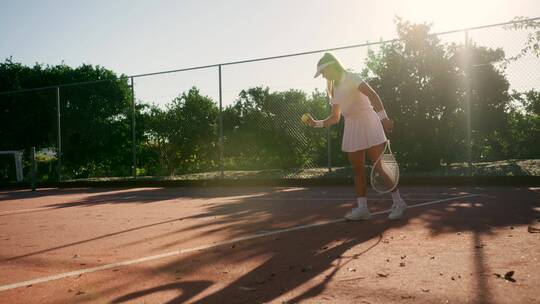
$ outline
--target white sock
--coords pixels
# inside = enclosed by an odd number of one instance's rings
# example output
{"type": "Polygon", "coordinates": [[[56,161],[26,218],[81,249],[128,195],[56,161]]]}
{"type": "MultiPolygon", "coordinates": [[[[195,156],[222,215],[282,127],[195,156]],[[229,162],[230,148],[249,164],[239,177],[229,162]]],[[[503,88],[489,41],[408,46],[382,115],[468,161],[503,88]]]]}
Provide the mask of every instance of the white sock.
{"type": "Polygon", "coordinates": [[[367,198],[365,197],[357,197],[357,202],[359,210],[360,209],[367,209],[367,198]]]}
{"type": "Polygon", "coordinates": [[[394,203],[401,201],[402,201],[402,199],[399,193],[399,190],[394,190],[396,191],[391,192],[392,198],[394,203]]]}

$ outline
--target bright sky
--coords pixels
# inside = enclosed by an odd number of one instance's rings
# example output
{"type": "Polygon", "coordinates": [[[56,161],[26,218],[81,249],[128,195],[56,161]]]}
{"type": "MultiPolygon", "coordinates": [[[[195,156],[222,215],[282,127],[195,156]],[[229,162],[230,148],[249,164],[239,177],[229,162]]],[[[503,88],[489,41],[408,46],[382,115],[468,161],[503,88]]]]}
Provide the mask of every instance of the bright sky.
{"type": "MultiPolygon", "coordinates": [[[[397,37],[393,20],[396,15],[415,22],[431,22],[435,32],[509,21],[516,16],[540,17],[540,2],[536,0],[460,0],[446,1],[424,0],[381,0],[377,1],[329,0],[300,1],[296,0],[229,0],[225,1],[185,0],[181,1],[163,0],[103,0],[83,1],[61,0],[3,0],[0,5],[0,59],[12,56],[14,61],[30,65],[36,62],[54,65],[62,62],[73,67],[86,63],[104,66],[117,72],[130,75],[321,49],[397,37]]],[[[290,87],[310,89],[322,86],[321,80],[312,78],[316,61],[320,55],[314,55],[254,64],[224,67],[223,72],[224,103],[229,103],[237,96],[238,88],[259,84],[271,85],[275,89],[290,87]]],[[[217,96],[217,70],[210,70],[140,79],[136,80],[136,95],[143,100],[161,102],[170,99],[184,89],[196,84],[212,97],[217,96]]],[[[358,69],[362,67],[365,50],[355,54],[342,54],[345,65],[358,69]]],[[[462,35],[455,39],[463,42],[462,35]]]]}

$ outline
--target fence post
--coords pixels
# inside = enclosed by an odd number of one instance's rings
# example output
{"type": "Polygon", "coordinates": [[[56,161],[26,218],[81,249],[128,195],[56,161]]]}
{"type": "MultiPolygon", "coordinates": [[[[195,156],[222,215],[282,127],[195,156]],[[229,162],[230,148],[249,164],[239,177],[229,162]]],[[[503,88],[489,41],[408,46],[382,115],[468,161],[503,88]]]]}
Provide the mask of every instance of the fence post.
{"type": "Polygon", "coordinates": [[[471,87],[470,66],[471,62],[470,61],[471,57],[470,51],[469,34],[468,29],[465,33],[465,55],[464,53],[465,61],[464,59],[465,65],[464,71],[465,75],[465,103],[466,127],[467,133],[466,137],[467,157],[467,173],[470,177],[472,174],[472,154],[471,149],[472,147],[471,138],[471,87]]]}
{"type": "MultiPolygon", "coordinates": [[[[327,164],[328,168],[328,172],[332,172],[332,163],[331,144],[331,127],[330,125],[327,129],[327,153],[328,159],[327,164]]],[[[330,101],[330,97],[327,91],[327,104],[330,110],[331,110],[330,101]]]]}
{"type": "Polygon", "coordinates": [[[31,182],[31,189],[32,191],[36,191],[36,181],[37,177],[36,158],[35,147],[31,147],[31,176],[30,174],[31,182]]]}
{"type": "Polygon", "coordinates": [[[58,145],[57,155],[58,161],[57,166],[58,182],[61,182],[62,178],[62,156],[63,158],[62,151],[61,126],[61,117],[60,96],[60,88],[58,85],[56,88],[57,114],[57,147],[58,145]]]}
{"type": "Polygon", "coordinates": [[[332,172],[332,165],[331,148],[331,128],[330,125],[327,129],[327,145],[328,163],[328,172],[332,172]]]}
{"type": "Polygon", "coordinates": [[[131,86],[132,108],[132,174],[133,178],[137,178],[137,168],[136,147],[136,103],[134,91],[134,77],[130,77],[131,86]]]}
{"type": "Polygon", "coordinates": [[[224,147],[222,146],[224,145],[223,138],[223,121],[222,100],[222,66],[218,64],[219,84],[219,158],[220,174],[220,178],[223,179],[224,177],[223,151],[224,147]]]}

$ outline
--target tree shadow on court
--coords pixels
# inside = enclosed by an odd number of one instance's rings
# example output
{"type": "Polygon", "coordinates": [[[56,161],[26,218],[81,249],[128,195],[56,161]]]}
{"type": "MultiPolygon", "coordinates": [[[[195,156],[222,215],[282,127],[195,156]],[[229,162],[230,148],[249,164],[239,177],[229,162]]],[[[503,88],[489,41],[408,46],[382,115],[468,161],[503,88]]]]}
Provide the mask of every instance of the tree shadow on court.
{"type": "MultiPolygon", "coordinates": [[[[368,222],[352,223],[341,222],[313,228],[308,231],[298,231],[264,237],[254,240],[209,249],[188,257],[181,256],[165,266],[155,269],[156,274],[181,268],[185,276],[193,275],[203,268],[218,264],[234,266],[251,260],[260,261],[257,266],[244,273],[235,273],[238,278],[232,280],[224,287],[203,295],[196,303],[217,303],[228,302],[241,303],[270,302],[304,285],[310,285],[306,291],[287,300],[293,303],[323,295],[328,284],[341,279],[337,277],[338,271],[348,266],[349,262],[362,263],[362,256],[376,246],[381,246],[381,241],[389,229],[397,229],[408,224],[408,219],[419,220],[434,235],[471,232],[473,236],[474,265],[478,280],[476,284],[476,301],[488,303],[492,300],[486,279],[486,259],[479,248],[482,234],[490,234],[496,229],[509,226],[526,224],[533,211],[530,203],[517,204],[494,203],[489,200],[498,199],[488,195],[469,199],[458,199],[453,202],[427,206],[409,210],[405,219],[397,222],[389,222],[383,214],[368,222]],[[191,268],[182,268],[186,264],[199,265],[191,268]]],[[[279,223],[287,223],[293,226],[304,225],[315,222],[334,219],[343,215],[352,204],[327,204],[323,202],[309,206],[302,204],[294,207],[294,202],[284,198],[283,202],[272,201],[273,207],[266,205],[263,196],[256,199],[244,198],[227,204],[208,206],[206,214],[195,217],[215,216],[217,220],[194,225],[188,228],[195,231],[216,225],[217,229],[226,229],[232,238],[253,234],[253,226],[272,227],[288,228],[288,224],[280,227],[279,223]]],[[[524,189],[513,199],[528,201],[538,198],[538,194],[524,189]]],[[[446,193],[457,197],[471,191],[457,188],[446,193]]],[[[308,189],[292,192],[296,196],[305,197],[314,196],[308,189]]],[[[369,273],[358,279],[385,280],[374,273],[369,273]]],[[[218,277],[231,269],[213,269],[218,277]]],[[[395,294],[393,300],[401,300],[401,295],[395,294]]],[[[185,229],[173,233],[185,233],[185,229]]],[[[478,193],[486,189],[475,189],[478,193]]],[[[361,287],[357,294],[362,294],[361,287]]]]}
{"type": "MultiPolygon", "coordinates": [[[[396,250],[391,237],[413,220],[428,229],[432,237],[460,233],[473,235],[474,268],[477,273],[476,301],[486,303],[492,302],[487,282],[487,261],[482,249],[482,236],[493,234],[497,229],[526,224],[533,217],[538,216],[532,202],[538,202],[539,194],[526,188],[508,192],[496,189],[469,188],[411,189],[406,191],[425,191],[426,198],[433,193],[446,197],[455,197],[472,193],[486,193],[482,196],[409,209],[403,221],[389,222],[384,215],[378,215],[368,222],[339,222],[286,233],[274,234],[184,254],[177,255],[164,265],[146,270],[149,283],[157,275],[168,275],[171,281],[141,291],[129,292],[113,299],[114,303],[137,301],[164,291],[177,290],[180,295],[167,303],[191,301],[198,303],[257,303],[274,301],[287,295],[286,301],[293,303],[329,295],[325,293],[328,287],[342,284],[356,294],[368,296],[376,293],[383,303],[401,301],[404,295],[392,290],[377,291],[362,287],[363,280],[384,282],[386,278],[376,273],[380,266],[368,264],[370,251],[381,246],[396,250]],[[355,272],[356,267],[368,268],[369,272],[355,272]],[[208,278],[212,280],[193,280],[194,276],[208,278]]],[[[227,240],[310,224],[340,219],[354,203],[341,199],[331,200],[337,196],[354,198],[352,188],[298,188],[290,190],[276,188],[220,189],[210,191],[173,189],[138,189],[130,192],[97,194],[77,201],[78,206],[94,206],[98,204],[121,202],[118,198],[126,194],[126,202],[135,204],[148,203],[177,198],[202,199],[202,211],[185,217],[194,221],[189,226],[155,235],[154,240],[163,239],[156,249],[178,248],[182,243],[182,235],[188,233],[193,239],[211,236],[217,232],[227,236],[227,240]],[[223,198],[213,203],[209,200],[216,197],[223,198]]],[[[131,288],[137,285],[137,280],[127,278],[121,281],[108,283],[99,294],[112,296],[118,288],[131,288]]],[[[390,201],[378,200],[379,196],[369,196],[372,210],[377,211],[389,208],[390,201]]],[[[439,301],[433,296],[410,291],[417,302],[439,301]]],[[[380,262],[390,257],[392,266],[396,267],[396,257],[380,256],[380,262]]],[[[180,209],[184,204],[178,203],[180,209]]]]}
{"type": "Polygon", "coordinates": [[[183,303],[207,288],[213,284],[211,281],[186,281],[182,282],[172,283],[143,290],[128,294],[118,298],[110,303],[119,303],[130,302],[144,296],[165,291],[169,291],[173,290],[181,293],[181,295],[173,300],[175,301],[161,302],[164,303],[183,303]]]}
{"type": "MultiPolygon", "coordinates": [[[[389,229],[397,229],[408,224],[408,219],[418,219],[435,235],[460,232],[471,232],[475,237],[475,246],[480,246],[482,234],[488,234],[498,227],[525,224],[531,213],[531,207],[529,203],[518,206],[491,204],[488,200],[493,198],[485,196],[478,199],[459,199],[451,205],[443,204],[423,207],[409,211],[406,219],[396,222],[388,222],[383,215],[368,222],[354,223],[341,222],[329,225],[312,228],[308,231],[299,231],[265,237],[247,242],[213,248],[187,256],[181,256],[168,264],[152,271],[156,273],[171,272],[180,268],[183,276],[197,274],[202,268],[207,276],[212,277],[207,268],[224,263],[232,268],[236,265],[255,260],[260,262],[257,266],[233,279],[223,288],[204,293],[197,303],[220,303],[224,302],[241,303],[267,302],[272,301],[304,285],[310,285],[306,291],[287,300],[293,303],[314,298],[323,294],[328,284],[341,279],[337,277],[338,270],[343,269],[352,261],[361,263],[363,255],[376,246],[381,246],[381,241],[389,229]],[[512,216],[508,216],[507,210],[512,210],[512,216]],[[480,222],[477,217],[485,220],[480,222]],[[319,275],[324,275],[322,281],[319,275]]],[[[293,226],[333,219],[342,215],[352,204],[329,204],[321,203],[316,206],[300,206],[296,209],[293,201],[284,199],[283,204],[271,208],[262,201],[257,202],[249,198],[244,198],[228,204],[209,206],[204,216],[217,216],[219,220],[203,223],[206,227],[215,225],[228,231],[233,238],[253,231],[254,224],[272,228],[281,223],[289,223],[293,226]],[[260,217],[265,213],[270,216],[260,217]],[[226,229],[221,227],[227,223],[226,229]]],[[[479,248],[475,248],[475,269],[478,273],[476,301],[490,303],[490,292],[485,281],[485,258],[479,248]]],[[[231,269],[213,269],[216,277],[226,277],[231,269]]],[[[385,280],[375,273],[361,274],[360,280],[366,278],[385,280]]],[[[294,191],[294,196],[313,195],[307,190],[294,191]]],[[[152,290],[148,290],[143,294],[138,294],[140,298],[152,294],[152,290]]],[[[524,189],[524,195],[534,199],[529,190],[524,189]]],[[[455,195],[464,195],[463,191],[456,188],[455,195]]],[[[203,224],[197,224],[189,228],[196,230],[203,224]]],[[[183,301],[180,297],[170,303],[179,303],[183,301]]],[[[396,300],[400,300],[400,295],[394,295],[396,300]]]]}
{"type": "MultiPolygon", "coordinates": [[[[208,191],[207,188],[180,187],[176,188],[148,188],[126,189],[105,189],[95,192],[82,192],[82,194],[91,194],[80,198],[75,198],[68,202],[51,204],[45,206],[48,207],[56,208],[85,207],[89,207],[108,204],[141,204],[158,202],[166,200],[183,199],[201,199],[224,198],[237,196],[254,195],[258,193],[266,193],[260,188],[256,188],[240,190],[233,188],[217,188],[213,191],[208,191]]],[[[73,196],[78,192],[72,192],[73,196]]]]}
{"type": "Polygon", "coordinates": [[[540,192],[525,188],[517,188],[510,192],[504,190],[506,188],[477,188],[474,190],[484,194],[475,200],[460,202],[450,205],[443,205],[437,208],[431,208],[417,212],[413,215],[424,220],[433,237],[443,234],[455,234],[470,242],[467,235],[471,235],[472,241],[471,251],[473,256],[474,271],[477,279],[475,288],[476,292],[475,302],[482,303],[497,303],[491,294],[487,278],[494,274],[487,271],[490,267],[485,251],[488,244],[483,239],[488,236],[504,234],[505,237],[511,237],[515,234],[524,232],[515,230],[516,226],[525,227],[540,216],[539,209],[534,207],[540,207],[540,192]]]}
{"type": "MultiPolygon", "coordinates": [[[[10,192],[0,196],[0,201],[17,201],[18,204],[27,199],[38,200],[53,200],[56,202],[49,204],[41,204],[29,206],[29,210],[14,211],[18,214],[38,213],[48,209],[61,209],[77,207],[90,207],[104,205],[127,204],[145,204],[177,199],[189,199],[193,200],[200,199],[225,198],[230,197],[250,195],[256,195],[259,193],[266,193],[268,188],[256,187],[239,188],[225,187],[215,187],[214,190],[210,191],[203,187],[179,187],[163,188],[160,187],[156,188],[88,188],[66,189],[42,189],[37,192],[25,191],[20,191],[10,192]]],[[[5,214],[0,214],[0,217],[9,215],[13,213],[7,213],[5,214]]]]}
{"type": "MultiPolygon", "coordinates": [[[[168,200],[183,199],[184,201],[178,201],[179,208],[182,209],[184,204],[189,201],[190,203],[194,200],[204,200],[204,205],[211,206],[215,206],[219,204],[209,202],[210,199],[218,198],[220,202],[230,197],[234,199],[237,197],[256,197],[271,194],[277,192],[266,188],[259,188],[255,187],[241,190],[233,188],[214,188],[209,191],[205,188],[144,188],[132,190],[133,189],[99,189],[95,190],[83,189],[76,189],[66,190],[67,194],[74,195],[89,195],[87,196],[63,203],[50,204],[41,207],[57,209],[61,209],[75,207],[89,207],[103,205],[128,204],[143,204],[154,203],[168,200]]],[[[216,210],[206,210],[205,212],[190,216],[172,217],[168,217],[164,220],[151,223],[100,235],[94,237],[67,243],[52,247],[15,256],[0,256],[0,261],[13,261],[61,249],[118,236],[123,234],[142,231],[148,228],[169,224],[189,219],[201,219],[213,217],[217,214],[225,212],[233,213],[237,216],[242,217],[244,216],[238,212],[228,211],[227,207],[222,205],[216,210]]],[[[27,213],[38,213],[44,210],[30,210],[16,214],[27,213]]],[[[256,211],[252,209],[250,212],[265,212],[268,210],[263,207],[256,211]]],[[[199,225],[195,225],[192,229],[198,228],[209,225],[203,224],[199,225]]],[[[173,231],[173,235],[177,234],[181,231],[173,231]]],[[[55,190],[51,195],[57,195],[57,191],[55,190]]],[[[242,228],[239,233],[245,232],[242,228]]],[[[11,214],[0,215],[1,216],[7,216],[11,214]]],[[[224,222],[230,222],[229,218],[224,222]]],[[[172,245],[179,245],[176,242],[172,245]]],[[[135,245],[136,243],[125,245],[135,245]]],[[[214,225],[218,223],[214,221],[214,225]]]]}

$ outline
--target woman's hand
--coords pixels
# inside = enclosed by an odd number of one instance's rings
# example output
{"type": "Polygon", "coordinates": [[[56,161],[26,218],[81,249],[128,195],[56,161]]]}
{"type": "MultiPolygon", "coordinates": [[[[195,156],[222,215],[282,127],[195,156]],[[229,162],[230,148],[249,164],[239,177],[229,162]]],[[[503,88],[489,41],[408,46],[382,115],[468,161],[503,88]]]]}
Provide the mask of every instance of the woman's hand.
{"type": "Polygon", "coordinates": [[[313,127],[315,127],[315,121],[313,117],[310,114],[306,113],[301,118],[302,121],[307,125],[313,127]]]}
{"type": "Polygon", "coordinates": [[[381,122],[386,133],[392,133],[393,127],[393,121],[388,118],[384,118],[381,122]]]}

